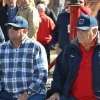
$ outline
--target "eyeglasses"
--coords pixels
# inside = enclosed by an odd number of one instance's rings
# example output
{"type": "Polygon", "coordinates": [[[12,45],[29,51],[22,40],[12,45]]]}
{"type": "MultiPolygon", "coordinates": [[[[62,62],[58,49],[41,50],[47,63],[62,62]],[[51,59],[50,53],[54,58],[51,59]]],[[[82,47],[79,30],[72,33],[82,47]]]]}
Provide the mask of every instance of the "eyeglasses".
{"type": "Polygon", "coordinates": [[[6,27],[9,29],[11,29],[11,28],[16,31],[20,30],[22,28],[18,27],[15,27],[10,25],[6,27]]]}

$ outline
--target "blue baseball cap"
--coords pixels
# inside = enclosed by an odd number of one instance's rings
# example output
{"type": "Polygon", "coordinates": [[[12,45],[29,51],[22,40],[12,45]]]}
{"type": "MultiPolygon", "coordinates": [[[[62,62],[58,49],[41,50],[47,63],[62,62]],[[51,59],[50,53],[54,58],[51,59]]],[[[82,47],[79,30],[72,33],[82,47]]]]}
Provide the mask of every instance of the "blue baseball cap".
{"type": "Polygon", "coordinates": [[[97,27],[98,26],[96,18],[95,18],[92,16],[87,15],[83,13],[81,13],[80,17],[78,19],[77,27],[75,28],[82,30],[87,30],[93,27],[97,27]]]}
{"type": "Polygon", "coordinates": [[[9,25],[20,28],[24,28],[28,29],[28,23],[26,19],[21,16],[15,16],[11,23],[4,24],[7,26],[9,25]]]}

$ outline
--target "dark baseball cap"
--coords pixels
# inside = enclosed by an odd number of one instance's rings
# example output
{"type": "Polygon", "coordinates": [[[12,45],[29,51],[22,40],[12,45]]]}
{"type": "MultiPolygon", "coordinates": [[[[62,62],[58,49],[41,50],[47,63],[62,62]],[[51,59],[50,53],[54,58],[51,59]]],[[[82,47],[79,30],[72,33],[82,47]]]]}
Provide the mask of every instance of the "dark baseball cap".
{"type": "Polygon", "coordinates": [[[75,28],[82,30],[87,30],[93,27],[98,27],[97,21],[96,18],[95,18],[92,16],[87,15],[83,13],[81,13],[80,17],[78,19],[77,27],[75,28]]]}
{"type": "Polygon", "coordinates": [[[9,25],[20,28],[24,28],[28,29],[28,22],[24,17],[20,16],[15,16],[12,22],[10,23],[5,24],[7,27],[9,25]]]}

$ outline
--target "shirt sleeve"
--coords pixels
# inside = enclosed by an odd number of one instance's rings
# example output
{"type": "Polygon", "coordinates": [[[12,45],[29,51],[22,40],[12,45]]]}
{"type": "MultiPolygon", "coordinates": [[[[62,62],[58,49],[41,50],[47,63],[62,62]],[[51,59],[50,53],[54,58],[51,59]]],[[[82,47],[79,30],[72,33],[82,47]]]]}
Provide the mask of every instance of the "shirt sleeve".
{"type": "Polygon", "coordinates": [[[29,89],[30,89],[36,93],[37,93],[42,90],[46,83],[48,75],[48,67],[47,58],[45,50],[43,46],[39,46],[41,47],[36,48],[34,53],[35,55],[33,59],[35,59],[33,61],[34,63],[33,68],[34,66],[34,72],[33,77],[34,77],[32,82],[29,87],[29,89]]]}

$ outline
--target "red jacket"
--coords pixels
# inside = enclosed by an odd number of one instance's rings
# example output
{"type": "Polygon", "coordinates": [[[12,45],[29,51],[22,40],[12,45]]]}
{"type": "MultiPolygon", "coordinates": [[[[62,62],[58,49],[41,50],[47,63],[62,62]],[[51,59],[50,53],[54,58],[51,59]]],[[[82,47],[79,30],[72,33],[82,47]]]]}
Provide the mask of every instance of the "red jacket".
{"type": "Polygon", "coordinates": [[[46,44],[50,43],[50,42],[52,38],[52,37],[51,33],[55,26],[55,25],[51,18],[46,15],[45,12],[41,11],[42,12],[39,12],[42,22],[40,24],[37,34],[37,41],[39,41],[42,45],[46,45],[46,44]]]}
{"type": "Polygon", "coordinates": [[[92,15],[92,10],[89,8],[85,6],[81,6],[80,8],[81,12],[82,12],[88,15],[92,15]]]}

